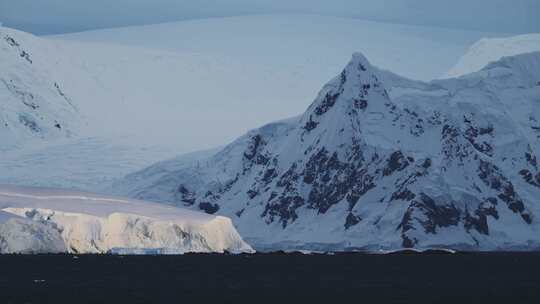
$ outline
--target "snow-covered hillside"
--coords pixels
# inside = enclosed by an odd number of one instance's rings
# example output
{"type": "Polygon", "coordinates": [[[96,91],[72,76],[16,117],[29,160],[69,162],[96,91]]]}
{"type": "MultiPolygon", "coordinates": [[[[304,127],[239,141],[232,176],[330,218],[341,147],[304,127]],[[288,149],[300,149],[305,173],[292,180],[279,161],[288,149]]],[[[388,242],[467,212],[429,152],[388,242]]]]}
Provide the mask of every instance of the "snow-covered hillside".
{"type": "Polygon", "coordinates": [[[52,73],[54,66],[47,54],[52,52],[53,46],[46,41],[27,34],[0,26],[0,152],[19,147],[32,140],[47,140],[70,137],[76,133],[81,122],[81,118],[76,107],[69,96],[63,90],[63,83],[54,77],[52,73]]]}
{"type": "Polygon", "coordinates": [[[230,216],[243,236],[258,248],[348,249],[352,248],[381,249],[440,247],[475,250],[513,249],[530,250],[540,248],[540,203],[540,172],[538,166],[540,126],[540,52],[502,58],[478,72],[459,78],[428,82],[413,81],[373,67],[362,54],[356,54],[343,71],[325,86],[304,114],[251,131],[211,156],[173,167],[176,162],[164,162],[128,176],[115,190],[132,196],[230,216]]]}
{"type": "Polygon", "coordinates": [[[0,186],[0,253],[47,253],[51,252],[92,253],[116,252],[121,253],[174,253],[197,252],[252,252],[251,247],[242,240],[228,218],[220,216],[212,216],[202,213],[140,201],[94,195],[86,193],[64,191],[48,189],[0,186]]]}
{"type": "Polygon", "coordinates": [[[458,77],[470,73],[478,71],[489,63],[500,59],[503,57],[538,51],[540,51],[540,34],[527,34],[523,35],[500,38],[485,38],[480,40],[471,46],[471,47],[452,69],[451,69],[442,77],[447,78],[458,77]]]}
{"type": "MultiPolygon", "coordinates": [[[[80,60],[74,61],[99,84],[100,91],[107,92],[93,99],[94,92],[85,90],[80,95],[83,104],[90,104],[95,107],[86,111],[102,113],[101,124],[117,133],[145,134],[143,140],[162,145],[181,145],[176,152],[188,152],[222,145],[254,127],[279,119],[296,115],[305,109],[322,83],[340,71],[339,67],[356,51],[360,50],[372,59],[377,65],[414,79],[430,80],[446,72],[463,54],[471,44],[481,38],[495,34],[363,21],[355,19],[302,15],[261,15],[226,18],[214,18],[153,25],[100,30],[51,37],[71,54],[77,54],[80,60]],[[108,108],[108,112],[98,111],[103,106],[108,108]]],[[[85,88],[74,80],[66,79],[67,85],[85,88]]]]}
{"type": "MultiPolygon", "coordinates": [[[[182,153],[221,146],[250,129],[274,120],[295,115],[306,108],[321,84],[339,71],[339,67],[355,50],[363,50],[381,66],[414,78],[427,79],[442,74],[458,59],[472,42],[491,34],[381,23],[340,18],[298,15],[268,15],[221,18],[95,31],[55,37],[37,37],[4,28],[29,53],[34,64],[30,65],[12,47],[10,61],[37,67],[51,75],[36,78],[46,83],[58,84],[62,92],[79,110],[82,119],[75,115],[69,115],[80,128],[76,138],[33,145],[15,153],[3,153],[0,162],[0,183],[71,188],[96,192],[110,181],[158,161],[182,153]]],[[[48,92],[48,86],[41,90],[41,83],[27,82],[28,89],[48,92]]],[[[49,103],[56,104],[56,96],[44,95],[49,103]]],[[[72,130],[73,126],[61,122],[62,131],[72,130]]],[[[0,146],[0,151],[8,146],[5,141],[0,146]]],[[[15,72],[27,71],[17,67],[15,72]]]]}
{"type": "MultiPolygon", "coordinates": [[[[133,103],[125,100],[122,92],[146,87],[146,83],[125,76],[148,70],[144,66],[152,66],[156,56],[164,56],[165,52],[110,45],[69,43],[36,37],[26,33],[6,28],[0,28],[0,140],[0,183],[35,186],[68,188],[89,191],[97,191],[113,180],[160,160],[176,156],[179,150],[189,149],[183,142],[190,140],[180,137],[160,137],[160,128],[167,134],[172,134],[174,116],[178,119],[178,113],[166,110],[164,106],[152,106],[156,101],[149,95],[141,96],[134,92],[138,97],[133,103]],[[152,127],[155,121],[165,121],[163,113],[169,113],[170,123],[152,127]],[[140,131],[146,128],[148,136],[140,137],[140,131]],[[133,129],[139,131],[136,137],[129,136],[133,129]],[[88,59],[88,53],[94,54],[93,61],[88,59]],[[103,71],[104,66],[113,71],[108,73],[103,71]],[[132,60],[124,62],[127,53],[132,60]]],[[[157,74],[167,70],[165,64],[157,67],[157,74]]],[[[173,79],[171,75],[162,73],[163,79],[173,79]]]]}

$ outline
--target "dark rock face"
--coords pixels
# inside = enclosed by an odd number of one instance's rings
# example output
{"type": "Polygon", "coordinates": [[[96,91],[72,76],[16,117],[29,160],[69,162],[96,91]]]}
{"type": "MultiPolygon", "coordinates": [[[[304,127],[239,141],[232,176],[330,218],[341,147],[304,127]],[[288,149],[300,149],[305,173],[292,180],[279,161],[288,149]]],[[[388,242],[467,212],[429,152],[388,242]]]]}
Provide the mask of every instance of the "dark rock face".
{"type": "Polygon", "coordinates": [[[309,203],[309,207],[318,210],[319,213],[324,214],[333,205],[337,204],[348,196],[352,201],[353,196],[359,197],[369,190],[372,185],[369,182],[370,176],[359,170],[360,164],[356,163],[348,163],[340,161],[335,151],[331,156],[325,149],[322,149],[309,160],[306,165],[306,169],[304,172],[304,183],[312,185],[312,189],[308,197],[309,203]]]}
{"type": "MultiPolygon", "coordinates": [[[[415,229],[416,225],[412,222],[416,221],[420,223],[426,233],[437,234],[437,228],[442,228],[452,226],[456,226],[460,220],[460,211],[455,207],[453,203],[441,202],[437,203],[430,197],[424,193],[420,193],[419,197],[410,204],[398,228],[401,228],[402,235],[406,235],[408,231],[415,229]]],[[[404,237],[404,243],[416,242],[414,240],[404,237]]]]}
{"type": "Polygon", "coordinates": [[[396,151],[390,155],[390,157],[387,162],[387,166],[385,167],[383,171],[383,175],[388,176],[395,172],[396,171],[401,171],[406,168],[409,164],[408,160],[404,157],[401,151],[396,151]]]}
{"type": "Polygon", "coordinates": [[[279,198],[267,204],[263,213],[261,217],[266,218],[266,223],[271,223],[277,218],[284,228],[286,228],[289,221],[295,221],[298,217],[296,210],[305,204],[305,200],[301,196],[292,194],[290,195],[282,194],[279,198]]]}
{"type": "Polygon", "coordinates": [[[263,154],[263,150],[266,144],[264,140],[261,135],[254,135],[250,140],[250,142],[244,154],[244,158],[246,159],[248,164],[247,168],[253,164],[260,165],[266,164],[270,160],[267,156],[263,154]]]}
{"type": "Polygon", "coordinates": [[[307,121],[303,128],[308,132],[312,131],[313,130],[318,126],[318,122],[313,121],[311,115],[309,121],[307,121]]]}
{"type": "Polygon", "coordinates": [[[467,211],[465,215],[464,222],[465,228],[469,231],[473,229],[484,235],[489,235],[489,229],[487,221],[487,217],[490,216],[497,220],[499,217],[498,213],[496,209],[496,199],[492,198],[492,199],[487,201],[483,203],[471,214],[467,211]]]}
{"type": "Polygon", "coordinates": [[[487,134],[491,135],[493,131],[493,127],[481,128],[480,129],[470,126],[465,132],[465,138],[474,146],[476,150],[489,156],[492,156],[493,149],[491,145],[487,142],[478,140],[479,136],[487,134]]]}
{"type": "Polygon", "coordinates": [[[195,204],[196,198],[196,194],[190,191],[189,191],[183,184],[178,187],[178,192],[181,196],[181,201],[185,203],[187,205],[191,205],[195,204]]]}
{"type": "Polygon", "coordinates": [[[481,180],[489,187],[498,192],[497,197],[504,202],[505,202],[509,209],[516,213],[520,214],[522,218],[526,223],[530,224],[532,220],[531,214],[525,210],[524,203],[518,194],[517,194],[513,185],[508,179],[499,172],[499,168],[485,161],[480,161],[480,165],[478,169],[481,180]]]}
{"type": "Polygon", "coordinates": [[[331,94],[333,93],[327,93],[324,98],[320,105],[317,106],[315,110],[315,114],[319,116],[322,115],[327,112],[330,108],[334,106],[334,105],[341,93],[337,93],[331,94]]]}
{"type": "Polygon", "coordinates": [[[538,173],[535,175],[532,174],[529,170],[525,169],[524,169],[519,172],[520,174],[526,182],[533,186],[540,188],[540,173],[538,173]]]}
{"type": "Polygon", "coordinates": [[[345,229],[349,229],[350,227],[354,226],[359,223],[360,223],[361,219],[360,217],[356,216],[351,213],[349,213],[346,219],[345,225],[345,229]]]}
{"type": "Polygon", "coordinates": [[[13,38],[9,36],[5,36],[4,39],[7,43],[8,45],[17,49],[20,53],[20,57],[24,59],[29,63],[31,64],[33,63],[31,59],[29,54],[24,50],[22,49],[20,44],[13,38]]]}
{"type": "Polygon", "coordinates": [[[213,214],[217,212],[219,209],[219,205],[215,204],[212,204],[208,202],[203,202],[198,205],[199,209],[209,214],[213,214]]]}

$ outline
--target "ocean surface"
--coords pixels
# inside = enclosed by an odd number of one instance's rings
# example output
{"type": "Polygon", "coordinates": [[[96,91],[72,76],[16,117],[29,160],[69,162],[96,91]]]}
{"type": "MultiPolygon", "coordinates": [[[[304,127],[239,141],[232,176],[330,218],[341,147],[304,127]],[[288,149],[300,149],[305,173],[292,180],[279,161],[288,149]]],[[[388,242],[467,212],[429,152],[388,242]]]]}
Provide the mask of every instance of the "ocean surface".
{"type": "Polygon", "coordinates": [[[540,253],[467,253],[447,254],[439,253],[375,255],[357,254],[311,255],[275,253],[271,254],[237,255],[191,254],[180,256],[51,255],[0,255],[0,303],[206,303],[211,302],[219,303],[362,303],[540,303],[540,253]]]}

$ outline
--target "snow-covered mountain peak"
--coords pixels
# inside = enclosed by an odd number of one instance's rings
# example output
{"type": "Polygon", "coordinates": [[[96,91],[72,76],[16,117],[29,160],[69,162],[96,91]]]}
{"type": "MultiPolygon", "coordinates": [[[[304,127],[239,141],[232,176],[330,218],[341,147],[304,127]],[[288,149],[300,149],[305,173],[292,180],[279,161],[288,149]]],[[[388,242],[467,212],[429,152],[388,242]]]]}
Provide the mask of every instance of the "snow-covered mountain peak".
{"type": "MultiPolygon", "coordinates": [[[[360,140],[360,134],[376,131],[370,127],[373,121],[387,120],[390,116],[388,112],[394,107],[384,86],[378,77],[378,70],[372,66],[365,56],[360,53],[355,53],[350,61],[340,74],[323,87],[315,100],[303,115],[300,124],[302,128],[301,135],[302,142],[311,138],[311,142],[321,146],[321,141],[324,137],[330,146],[349,143],[350,139],[360,140]]],[[[391,122],[387,121],[382,124],[391,122]]]]}
{"type": "Polygon", "coordinates": [[[535,202],[540,193],[540,172],[538,168],[538,102],[540,95],[535,81],[540,52],[500,59],[479,72],[457,78],[424,83],[407,79],[375,68],[360,54],[355,55],[340,74],[325,85],[307,111],[299,117],[271,124],[249,132],[218,152],[177,168],[168,168],[162,163],[128,176],[125,181],[116,185],[121,192],[135,197],[181,205],[232,217],[241,233],[259,248],[359,248],[442,247],[476,249],[515,248],[540,245],[537,231],[540,208],[535,202]]]}

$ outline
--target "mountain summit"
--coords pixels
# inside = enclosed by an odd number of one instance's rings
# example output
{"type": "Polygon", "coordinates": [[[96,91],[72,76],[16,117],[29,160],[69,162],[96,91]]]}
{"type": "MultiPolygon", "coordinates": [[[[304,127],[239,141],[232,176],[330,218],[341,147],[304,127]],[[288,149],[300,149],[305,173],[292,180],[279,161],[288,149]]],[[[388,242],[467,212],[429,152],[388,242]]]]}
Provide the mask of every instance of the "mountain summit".
{"type": "Polygon", "coordinates": [[[258,249],[302,249],[337,250],[352,249],[383,250],[438,247],[469,250],[528,249],[539,247],[540,181],[537,158],[539,148],[540,52],[502,58],[478,72],[457,78],[424,83],[410,80],[372,66],[362,54],[355,54],[340,75],[325,85],[307,111],[301,116],[270,124],[249,132],[213,155],[166,161],[131,175],[116,185],[116,190],[134,197],[158,201],[231,216],[242,235],[258,249]]]}

